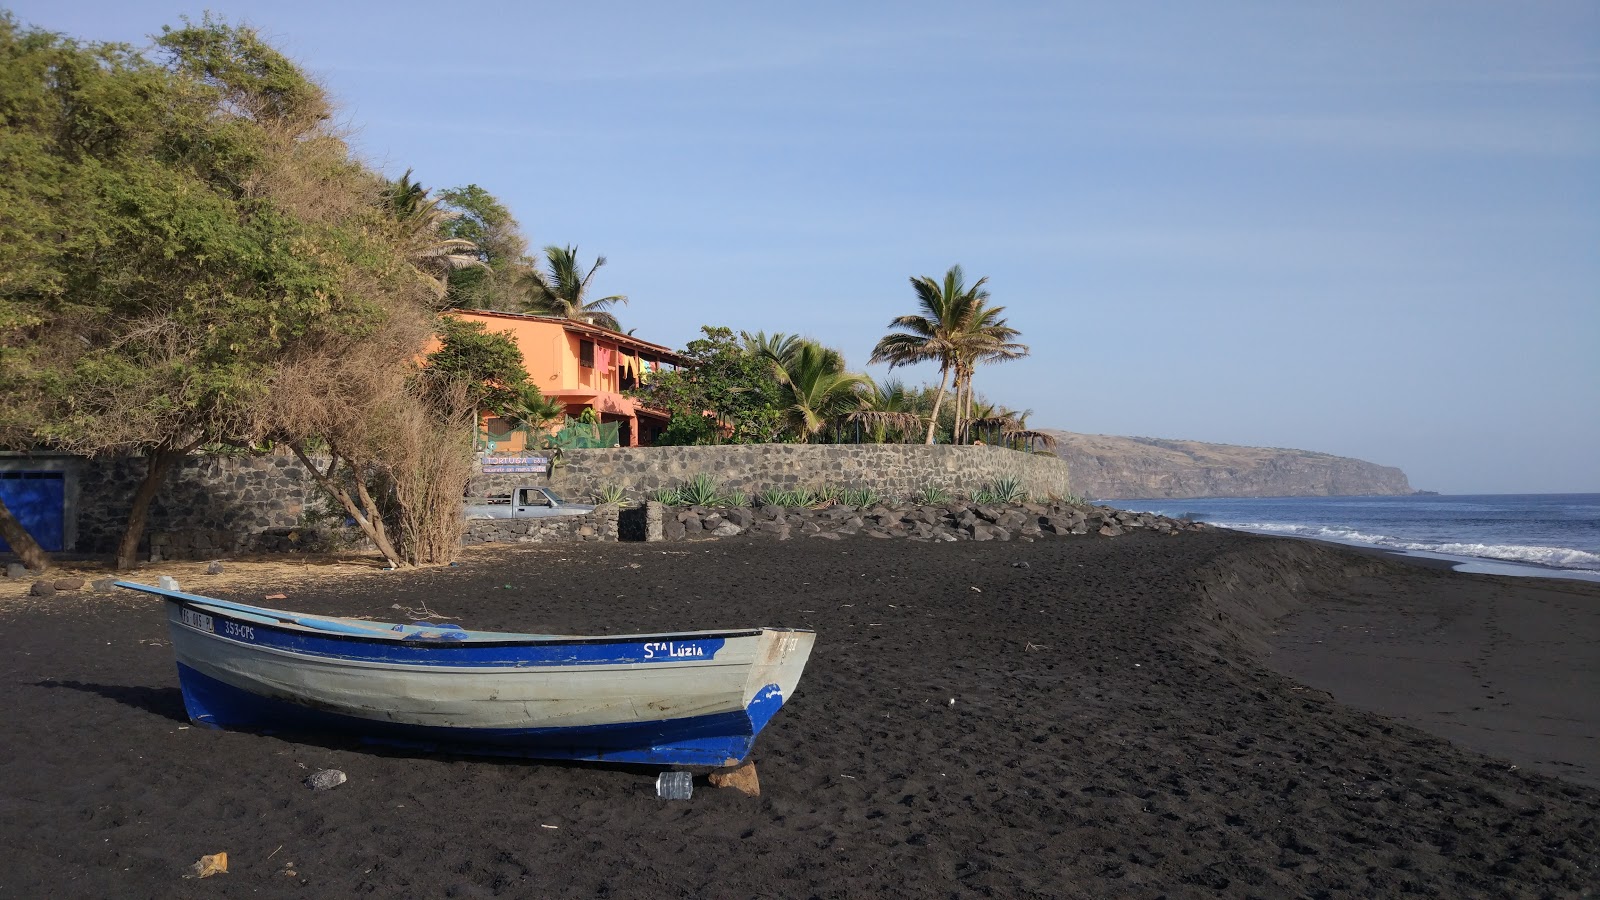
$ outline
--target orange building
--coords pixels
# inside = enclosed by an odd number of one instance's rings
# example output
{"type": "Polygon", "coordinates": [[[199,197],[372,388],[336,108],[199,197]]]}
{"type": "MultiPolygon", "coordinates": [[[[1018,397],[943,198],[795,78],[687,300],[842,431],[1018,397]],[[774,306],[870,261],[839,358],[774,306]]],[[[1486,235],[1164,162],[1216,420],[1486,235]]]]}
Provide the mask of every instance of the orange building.
{"type": "MultiPolygon", "coordinates": [[[[593,409],[603,423],[617,423],[620,446],[649,446],[668,423],[669,415],[665,411],[648,408],[621,392],[645,382],[656,372],[689,364],[685,358],[669,348],[572,319],[536,315],[479,310],[453,310],[446,313],[460,320],[482,322],[488,331],[507,333],[521,350],[530,379],[547,399],[564,403],[568,416],[579,417],[585,409],[593,409]]],[[[480,424],[490,436],[509,431],[502,422],[486,415],[480,424]]],[[[525,450],[519,434],[496,450],[525,450]]]]}

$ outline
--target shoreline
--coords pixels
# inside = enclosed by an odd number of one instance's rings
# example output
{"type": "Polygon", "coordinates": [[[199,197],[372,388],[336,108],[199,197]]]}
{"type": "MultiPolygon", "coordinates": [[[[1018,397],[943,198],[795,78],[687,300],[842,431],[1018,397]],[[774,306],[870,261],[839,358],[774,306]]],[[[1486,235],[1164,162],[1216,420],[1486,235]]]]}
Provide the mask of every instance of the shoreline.
{"type": "MultiPolygon", "coordinates": [[[[394,616],[393,605],[428,608],[477,628],[573,633],[613,633],[768,624],[816,628],[819,641],[797,691],[755,743],[763,795],[751,799],[698,782],[691,802],[666,804],[653,797],[654,769],[417,755],[326,740],[208,731],[185,722],[158,602],[89,593],[0,608],[0,729],[16,752],[0,759],[0,896],[14,896],[641,896],[749,897],[758,895],[1381,896],[1412,889],[1452,895],[1573,895],[1595,883],[1600,789],[1468,749],[1357,705],[1362,668],[1328,691],[1280,673],[1270,645],[1318,609],[1358,616],[1467,591],[1498,592],[1502,609],[1528,595],[1532,581],[1458,575],[1326,546],[1218,531],[943,544],[900,541],[742,538],[667,544],[549,545],[476,552],[459,567],[296,581],[278,606],[328,614],[394,616]],[[180,872],[202,854],[228,851],[231,872],[191,886],[180,872]],[[299,784],[315,768],[341,768],[351,781],[324,795],[299,784]]],[[[246,579],[216,591],[198,577],[185,588],[250,602],[282,585],[246,579]]],[[[1543,605],[1540,619],[1571,631],[1561,609],[1543,605]]],[[[1599,605],[1582,585],[1570,604],[1599,605]]],[[[1534,658],[1530,680],[1555,670],[1534,658]]],[[[1485,630],[1451,632],[1457,646],[1485,630]]],[[[1530,711],[1516,696],[1507,717],[1530,711]]]]}

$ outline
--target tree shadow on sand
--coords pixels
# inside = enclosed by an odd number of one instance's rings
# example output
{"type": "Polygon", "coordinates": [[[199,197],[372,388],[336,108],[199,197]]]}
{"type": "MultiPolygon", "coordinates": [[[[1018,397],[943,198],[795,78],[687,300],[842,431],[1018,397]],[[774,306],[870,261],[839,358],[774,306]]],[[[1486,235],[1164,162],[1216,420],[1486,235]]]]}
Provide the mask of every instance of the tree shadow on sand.
{"type": "Polygon", "coordinates": [[[76,681],[45,680],[36,682],[35,686],[50,688],[64,688],[96,695],[185,724],[189,722],[181,692],[178,688],[88,683],[76,681]]]}

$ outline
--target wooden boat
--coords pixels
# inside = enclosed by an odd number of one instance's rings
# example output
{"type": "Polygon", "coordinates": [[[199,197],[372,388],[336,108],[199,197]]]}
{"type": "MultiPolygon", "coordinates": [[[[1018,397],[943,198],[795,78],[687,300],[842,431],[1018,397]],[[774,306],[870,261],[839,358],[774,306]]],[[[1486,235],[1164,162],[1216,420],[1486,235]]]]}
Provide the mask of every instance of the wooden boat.
{"type": "Polygon", "coordinates": [[[338,732],[373,742],[434,751],[636,763],[723,766],[744,761],[758,733],[794,691],[815,640],[810,630],[772,628],[610,636],[569,636],[484,632],[424,623],[409,625],[307,615],[247,605],[121,580],[119,586],[164,597],[184,701],[191,721],[202,726],[270,732],[338,732]]]}

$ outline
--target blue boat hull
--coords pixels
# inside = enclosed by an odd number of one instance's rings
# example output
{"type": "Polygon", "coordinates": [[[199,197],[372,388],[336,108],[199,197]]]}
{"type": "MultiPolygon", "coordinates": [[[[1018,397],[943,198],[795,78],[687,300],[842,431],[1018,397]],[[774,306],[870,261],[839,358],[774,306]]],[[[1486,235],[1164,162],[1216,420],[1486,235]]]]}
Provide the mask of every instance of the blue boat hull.
{"type": "Polygon", "coordinates": [[[464,728],[409,725],[357,717],[249,693],[180,663],[178,669],[182,693],[189,719],[200,726],[274,734],[339,734],[372,744],[430,752],[627,763],[718,766],[747,757],[759,732],[784,703],[778,685],[768,685],[744,710],[675,719],[600,724],[571,728],[464,728]]]}

